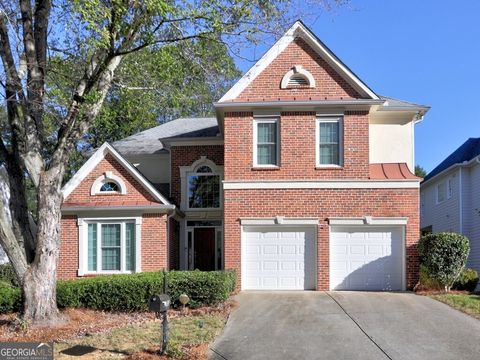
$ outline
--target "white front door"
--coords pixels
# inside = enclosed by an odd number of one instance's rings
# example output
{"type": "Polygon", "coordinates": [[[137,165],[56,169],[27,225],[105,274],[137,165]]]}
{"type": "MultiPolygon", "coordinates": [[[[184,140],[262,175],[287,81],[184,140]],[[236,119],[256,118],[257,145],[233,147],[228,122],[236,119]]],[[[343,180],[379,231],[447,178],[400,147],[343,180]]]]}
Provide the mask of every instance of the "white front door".
{"type": "Polygon", "coordinates": [[[402,227],[374,227],[365,225],[363,226],[352,226],[332,227],[330,233],[330,289],[335,290],[404,290],[404,243],[402,227]]]}
{"type": "Polygon", "coordinates": [[[316,257],[315,232],[314,227],[298,228],[286,228],[282,226],[263,226],[259,227],[245,227],[243,231],[242,246],[242,290],[294,290],[315,289],[316,270],[315,261],[316,257]]]}

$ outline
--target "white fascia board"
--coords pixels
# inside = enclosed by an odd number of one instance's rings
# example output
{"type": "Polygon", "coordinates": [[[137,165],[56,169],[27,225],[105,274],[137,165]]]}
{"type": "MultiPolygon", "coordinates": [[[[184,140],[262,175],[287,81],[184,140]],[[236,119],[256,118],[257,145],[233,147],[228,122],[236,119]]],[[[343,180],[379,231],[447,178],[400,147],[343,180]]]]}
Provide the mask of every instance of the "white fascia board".
{"type": "Polygon", "coordinates": [[[263,181],[259,182],[255,181],[242,182],[228,181],[223,181],[224,190],[262,189],[370,189],[368,188],[377,189],[415,188],[419,188],[419,180],[387,181],[379,181],[337,180],[332,181],[263,181]]]}
{"type": "Polygon", "coordinates": [[[63,188],[62,193],[65,200],[73,191],[87,176],[105,157],[107,153],[109,153],[141,184],[156,200],[161,202],[166,205],[171,205],[169,201],[161,194],[139,173],[137,169],[126,160],[109,144],[105,142],[87,161],[77,172],[63,188]]]}
{"type": "Polygon", "coordinates": [[[220,137],[216,137],[218,138],[192,138],[174,139],[168,140],[170,139],[161,139],[162,143],[167,146],[169,147],[174,146],[193,146],[216,145],[223,145],[224,143],[224,139],[220,137]]]}
{"type": "Polygon", "coordinates": [[[373,226],[392,225],[399,225],[403,226],[408,224],[408,217],[374,217],[364,216],[366,217],[354,218],[328,218],[329,225],[333,226],[352,225],[369,225],[373,226]]]}
{"type": "Polygon", "coordinates": [[[305,40],[309,45],[342,75],[358,90],[373,99],[379,99],[379,97],[335,56],[309,29],[304,26],[302,22],[297,21],[260,59],[219,101],[219,103],[223,102],[232,101],[237,98],[258,75],[269,66],[280,53],[284,51],[289,44],[298,36],[305,40]]]}
{"type": "Polygon", "coordinates": [[[173,213],[175,209],[175,205],[120,205],[118,206],[94,206],[90,207],[84,206],[70,206],[62,207],[61,211],[63,214],[70,213],[94,212],[107,211],[113,211],[117,212],[122,211],[131,211],[143,213],[173,213]]]}
{"type": "Polygon", "coordinates": [[[278,225],[293,226],[304,225],[311,226],[315,226],[319,224],[319,218],[289,218],[278,216],[274,218],[240,218],[240,224],[243,226],[262,226],[278,225]]]}
{"type": "Polygon", "coordinates": [[[476,162],[480,164],[480,156],[477,156],[471,159],[471,160],[460,163],[457,163],[452,165],[446,169],[437,174],[431,178],[425,181],[421,182],[421,187],[423,187],[432,182],[440,178],[456,168],[457,167],[467,167],[471,165],[476,162]]]}

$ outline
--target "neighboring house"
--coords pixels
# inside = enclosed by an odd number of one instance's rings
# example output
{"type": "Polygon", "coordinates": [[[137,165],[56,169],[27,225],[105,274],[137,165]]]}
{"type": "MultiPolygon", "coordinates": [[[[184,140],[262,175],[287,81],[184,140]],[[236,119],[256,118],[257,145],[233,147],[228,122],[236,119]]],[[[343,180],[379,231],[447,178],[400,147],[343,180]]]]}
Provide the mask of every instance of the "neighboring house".
{"type": "Polygon", "coordinates": [[[470,138],[427,175],[421,185],[421,229],[423,233],[454,232],[466,235],[470,240],[471,249],[467,265],[480,271],[480,138],[470,138]]]}
{"type": "Polygon", "coordinates": [[[419,179],[412,174],[414,166],[414,125],[422,119],[428,107],[379,96],[364,83],[301,23],[297,22],[277,42],[215,105],[215,118],[184,118],[175,120],[98,149],[64,188],[60,261],[58,272],[61,279],[109,273],[126,273],[162,269],[234,269],[238,273],[238,289],[307,289],[398,290],[414,287],[418,276],[418,258],[416,248],[419,230],[419,179]]]}

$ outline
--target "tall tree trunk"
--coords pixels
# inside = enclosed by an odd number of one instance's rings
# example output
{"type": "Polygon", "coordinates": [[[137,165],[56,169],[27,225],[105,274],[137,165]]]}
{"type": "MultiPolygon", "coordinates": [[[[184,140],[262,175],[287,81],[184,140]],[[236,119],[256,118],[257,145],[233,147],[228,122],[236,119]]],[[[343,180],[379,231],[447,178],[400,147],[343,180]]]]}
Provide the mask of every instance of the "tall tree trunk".
{"type": "Polygon", "coordinates": [[[58,318],[59,313],[57,308],[56,299],[56,294],[57,266],[58,262],[60,241],[59,234],[61,212],[60,207],[62,198],[60,188],[60,182],[64,172],[60,169],[50,169],[49,171],[42,173],[38,190],[38,205],[37,244],[35,260],[29,267],[23,279],[23,288],[24,302],[23,315],[26,320],[38,323],[45,322],[55,322],[58,318]]]}

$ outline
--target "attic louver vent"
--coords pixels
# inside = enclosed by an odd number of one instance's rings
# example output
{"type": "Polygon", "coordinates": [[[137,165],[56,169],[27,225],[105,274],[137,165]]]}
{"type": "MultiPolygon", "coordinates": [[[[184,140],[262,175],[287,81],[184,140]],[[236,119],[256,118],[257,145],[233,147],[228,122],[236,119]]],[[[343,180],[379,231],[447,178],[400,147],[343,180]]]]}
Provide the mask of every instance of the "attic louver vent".
{"type": "Polygon", "coordinates": [[[308,86],[309,84],[308,80],[304,77],[301,75],[295,75],[291,76],[288,82],[288,87],[303,86],[308,86]]]}

